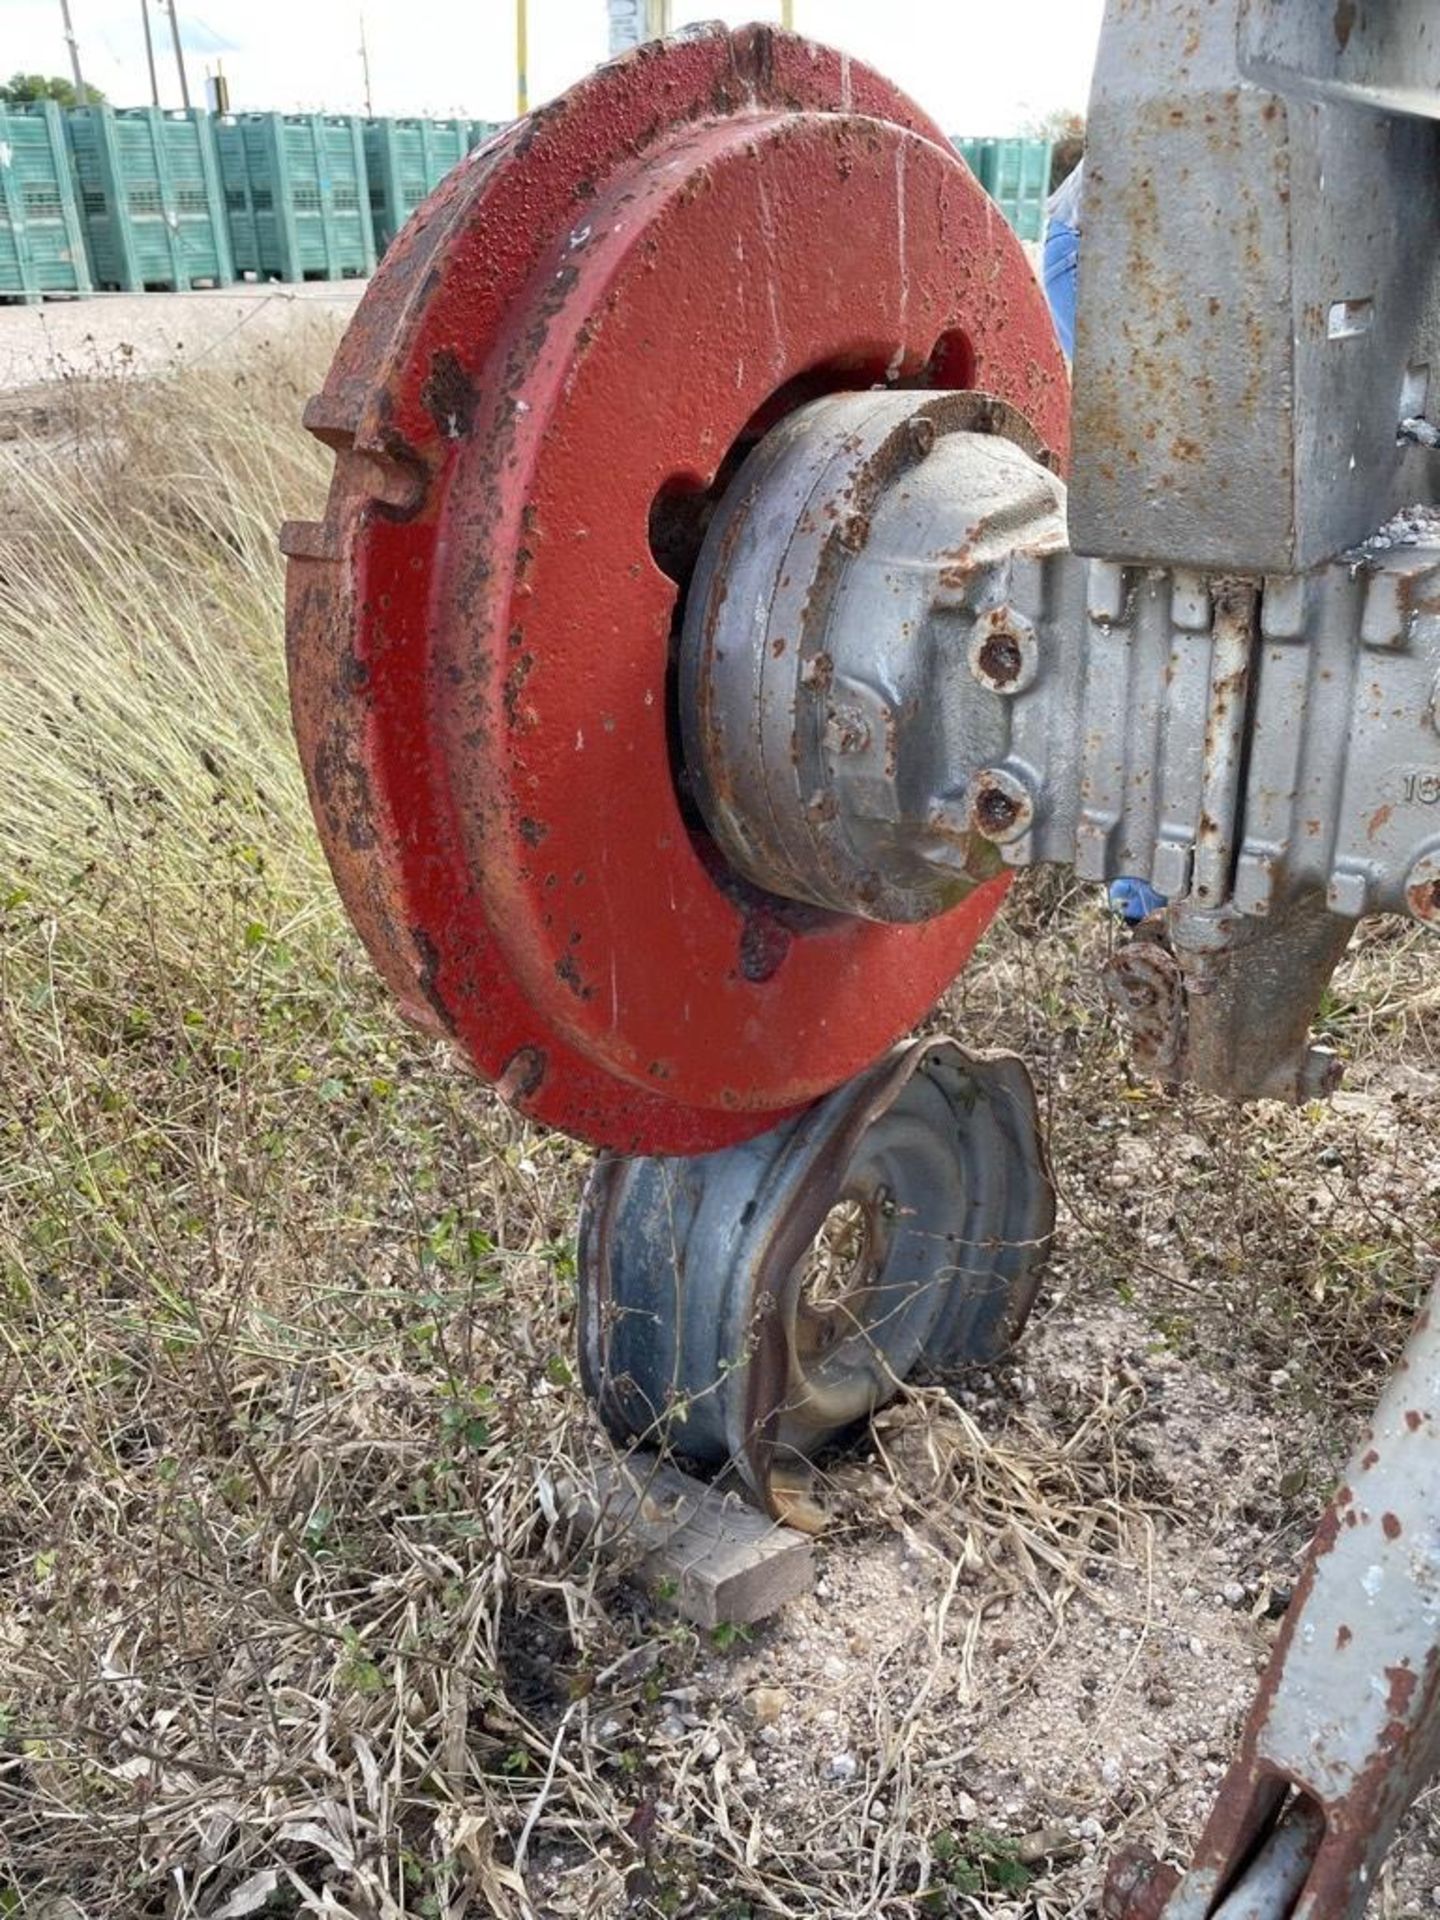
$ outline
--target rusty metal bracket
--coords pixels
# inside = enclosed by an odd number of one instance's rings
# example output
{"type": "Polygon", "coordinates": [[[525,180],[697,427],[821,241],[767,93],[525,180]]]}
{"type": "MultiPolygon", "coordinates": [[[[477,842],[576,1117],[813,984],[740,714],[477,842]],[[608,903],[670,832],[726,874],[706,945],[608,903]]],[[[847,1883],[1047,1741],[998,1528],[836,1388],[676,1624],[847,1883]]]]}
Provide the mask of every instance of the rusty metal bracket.
{"type": "Polygon", "coordinates": [[[1339,1084],[1344,1068],[1332,1048],[1309,1043],[1312,1016],[1350,939],[1354,923],[1329,911],[1321,894],[1309,893],[1283,901],[1273,916],[1252,919],[1227,908],[1212,912],[1183,902],[1144,921],[1135,938],[1120,947],[1104,968],[1104,986],[1130,1029],[1133,1063],[1138,1072],[1171,1084],[1190,1083],[1239,1102],[1269,1097],[1295,1105],[1330,1095],[1339,1084]]]}
{"type": "Polygon", "coordinates": [[[1296,575],[1344,549],[1403,504],[1436,497],[1437,455],[1396,441],[1399,421],[1423,412],[1440,355],[1440,203],[1433,190],[1440,145],[1435,8],[1426,0],[1108,0],[1087,118],[1084,229],[1078,276],[1071,537],[1081,553],[1259,575],[1296,575]]]}
{"type": "Polygon", "coordinates": [[[1183,1878],[1130,1852],[1112,1868],[1105,1911],[1116,1920],[1354,1920],[1375,1888],[1378,1870],[1404,1811],[1440,1765],[1440,1290],[1438,1283],[1315,1537],[1242,1740],[1189,1872],[1183,1878]]]}
{"type": "Polygon", "coordinates": [[[621,1441],[668,1445],[710,1468],[734,1466],[771,1512],[794,1515],[785,1475],[892,1396],[916,1368],[992,1361],[1014,1340],[1030,1309],[1054,1227],[1054,1203],[1029,1076],[1015,1056],[969,1054],[952,1040],[912,1041],[801,1117],[733,1149],[685,1159],[601,1158],[587,1186],[580,1224],[580,1357],[584,1385],[611,1434],[621,1441]],[[807,1255],[838,1208],[849,1242],[830,1247],[827,1268],[807,1272],[807,1255]]]}

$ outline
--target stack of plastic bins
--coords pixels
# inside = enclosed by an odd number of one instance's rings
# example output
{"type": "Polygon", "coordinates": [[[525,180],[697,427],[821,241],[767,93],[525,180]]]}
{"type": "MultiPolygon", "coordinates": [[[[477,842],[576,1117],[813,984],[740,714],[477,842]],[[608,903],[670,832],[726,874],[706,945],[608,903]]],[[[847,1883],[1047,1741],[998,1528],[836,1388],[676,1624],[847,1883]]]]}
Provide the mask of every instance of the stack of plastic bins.
{"type": "Polygon", "coordinates": [[[1051,143],[1042,140],[952,137],[952,144],[1022,240],[1038,242],[1042,239],[1051,159],[1051,143]]]}
{"type": "Polygon", "coordinates": [[[991,142],[991,178],[984,183],[1009,223],[1022,240],[1037,242],[1043,238],[1052,149],[1050,142],[1034,139],[1006,139],[991,142]]]}
{"type": "Polygon", "coordinates": [[[966,139],[955,135],[950,142],[982,185],[986,185],[985,172],[985,158],[986,150],[995,143],[980,139],[966,139]]]}
{"type": "Polygon", "coordinates": [[[374,271],[375,251],[361,118],[353,116],[258,114],[222,117],[217,123],[217,142],[237,268],[242,274],[285,281],[358,277],[374,271]]]}
{"type": "Polygon", "coordinates": [[[210,115],[203,113],[93,106],[69,111],[65,120],[94,282],[99,287],[135,291],[151,288],[182,290],[199,285],[221,286],[233,281],[234,273],[210,115]]]}
{"type": "Polygon", "coordinates": [[[91,280],[61,112],[53,100],[10,109],[0,104],[0,300],[38,301],[47,293],[83,293],[91,290],[91,280]]]}
{"type": "Polygon", "coordinates": [[[364,142],[372,221],[377,249],[383,253],[413,212],[471,148],[471,123],[467,120],[442,120],[374,118],[364,124],[364,142]]]}

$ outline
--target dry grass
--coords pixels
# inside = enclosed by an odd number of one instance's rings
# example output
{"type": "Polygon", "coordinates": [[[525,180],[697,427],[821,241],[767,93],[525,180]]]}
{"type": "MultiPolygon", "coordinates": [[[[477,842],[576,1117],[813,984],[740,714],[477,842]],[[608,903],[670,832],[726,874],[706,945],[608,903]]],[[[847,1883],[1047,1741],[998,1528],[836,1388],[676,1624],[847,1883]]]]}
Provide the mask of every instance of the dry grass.
{"type": "MultiPolygon", "coordinates": [[[[771,1818],[724,1699],[723,1658],[586,1553],[543,1497],[595,1444],[569,1365],[574,1215],[585,1154],[526,1128],[394,1017],[340,918],[311,831],[284,716],[276,523],[317,503],[326,462],[293,425],[320,368],[299,351],[153,382],[76,387],[66,439],[0,447],[0,1288],[0,1913],[64,1916],[611,1914],[831,1915],[1070,1911],[1064,1880],[982,1830],[957,1836],[939,1806],[937,1659],[948,1634],[965,1660],[997,1595],[1041,1594],[1057,1635],[1097,1565],[1139,1562],[1167,1505],[1130,1442],[1143,1390],[1107,1375],[1059,1426],[1013,1408],[994,1424],[933,1390],[916,1393],[837,1482],[852,1495],[830,1554],[884,1532],[924,1535],[943,1572],[927,1622],[868,1709],[867,1781],[885,1804],[837,1861],[830,1799],[771,1818]]],[[[1091,970],[1110,933],[1102,914],[1048,883],[1033,887],[955,998],[963,1032],[1025,1049],[1047,1102],[1067,1212],[1057,1282],[1072,1294],[1135,1300],[1160,1342],[1227,1362],[1321,1412],[1331,1445],[1394,1351],[1433,1252],[1440,1115],[1400,1071],[1440,1066],[1440,1007],[1420,943],[1384,929],[1368,936],[1327,1013],[1361,1089],[1335,1112],[1243,1117],[1130,1085],[1091,970]]],[[[1325,1468],[1305,1462],[1273,1520],[1299,1538],[1325,1468]]]]}

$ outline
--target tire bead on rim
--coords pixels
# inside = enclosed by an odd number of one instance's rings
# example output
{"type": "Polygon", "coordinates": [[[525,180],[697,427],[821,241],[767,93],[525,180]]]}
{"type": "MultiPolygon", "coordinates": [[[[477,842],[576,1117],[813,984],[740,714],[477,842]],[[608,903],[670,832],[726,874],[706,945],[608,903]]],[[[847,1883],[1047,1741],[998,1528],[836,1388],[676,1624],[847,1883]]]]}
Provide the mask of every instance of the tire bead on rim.
{"type": "Polygon", "coordinates": [[[637,51],[522,121],[455,171],[398,238],[369,287],[306,423],[337,453],[325,521],[287,528],[289,657],[296,728],[316,816],[341,894],[372,955],[413,1019],[454,1039],[475,1068],[529,1115],[605,1146],[691,1153],[763,1130],[862,1069],[923,1014],[965,963],[1004,890],[998,882],[927,926],[893,927],[783,909],[729,880],[682,811],[673,770],[668,676],[677,591],[649,550],[650,507],[666,488],[707,489],[733,447],[791,394],[901,380],[980,385],[1010,401],[1063,454],[1067,380],[1041,295],[1018,244],[933,124],[860,64],[770,29],[701,32],[637,51]]]}

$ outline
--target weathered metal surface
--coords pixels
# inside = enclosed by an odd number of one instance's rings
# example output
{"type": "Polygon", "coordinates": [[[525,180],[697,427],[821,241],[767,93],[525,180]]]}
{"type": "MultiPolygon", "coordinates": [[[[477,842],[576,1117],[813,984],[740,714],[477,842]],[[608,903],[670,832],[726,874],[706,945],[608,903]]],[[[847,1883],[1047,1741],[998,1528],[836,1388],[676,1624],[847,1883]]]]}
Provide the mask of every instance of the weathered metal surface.
{"type": "MultiPolygon", "coordinates": [[[[1440,661],[1440,553],[1434,548],[1364,551],[1300,577],[1267,579],[1256,603],[1252,589],[1184,571],[1173,574],[1090,564],[1087,641],[1060,645],[1045,631],[1045,675],[1025,698],[1041,708],[1034,722],[1017,713],[1010,753],[1037,761],[1051,732],[1057,735],[1056,765],[1068,744],[1046,707],[1078,705],[1080,809],[1072,819],[1062,788],[1036,835],[1038,857],[1072,857],[1082,878],[1140,873],[1166,895],[1265,919],[1302,894],[1318,893],[1340,918],[1406,910],[1405,876],[1440,831],[1440,740],[1427,702],[1440,661]]],[[[1072,598],[1050,622],[1079,627],[1072,598]]]]}
{"type": "Polygon", "coordinates": [[[1396,431],[1440,361],[1440,200],[1434,193],[1440,128],[1353,103],[1363,93],[1425,111],[1438,111],[1425,83],[1436,67],[1433,6],[1296,0],[1109,0],[1088,113],[1083,245],[1079,262],[1071,537],[1081,553],[1249,574],[1299,572],[1347,547],[1403,501],[1434,497],[1435,455],[1397,444],[1396,431]]]}
{"type": "Polygon", "coordinates": [[[741,1139],[859,1071],[924,1012],[964,963],[1001,894],[995,885],[925,927],[895,928],[785,908],[730,876],[683,808],[675,778],[668,661],[679,590],[652,553],[651,534],[678,576],[670,523],[703,520],[707,491],[748,438],[815,391],[886,383],[985,385],[1025,410],[1050,445],[1064,449],[1068,394],[1043,300],[1016,241],[932,123],[858,62],[768,29],[705,30],[636,51],[516,125],[457,169],[400,237],[370,287],[307,422],[338,454],[324,525],[287,530],[292,704],[315,812],[339,888],[375,960],[413,1017],[446,1035],[525,1112],[603,1145],[691,1152],[741,1139]]]}
{"type": "MultiPolygon", "coordinates": [[[[1190,1869],[1159,1910],[1167,1920],[1354,1920],[1363,1911],[1402,1813],[1440,1764],[1440,1294],[1436,1288],[1316,1535],[1240,1745],[1190,1869]]],[[[1115,1920],[1154,1920],[1153,1888],[1133,1858],[1125,1859],[1106,1905],[1115,1920]]]]}
{"type": "Polygon", "coordinates": [[[773,1512],[786,1510],[774,1484],[777,1468],[801,1461],[888,1399],[917,1366],[991,1361],[1014,1339],[1030,1308],[1053,1229],[1054,1205],[1029,1077],[1014,1057],[969,1055],[951,1040],[912,1041],[796,1120],[724,1152],[684,1159],[601,1158],[587,1187],[580,1227],[580,1358],[585,1389],[617,1440],[667,1444],[707,1466],[734,1465],[773,1512]],[[852,1202],[860,1232],[841,1290],[818,1296],[806,1286],[806,1256],[834,1208],[852,1202]]]}
{"type": "Polygon", "coordinates": [[[1130,1026],[1136,1070],[1169,1083],[1187,1083],[1236,1102],[1270,1098],[1296,1104],[1328,1096],[1342,1079],[1341,1062],[1331,1049],[1309,1043],[1310,1024],[1353,932],[1354,922],[1332,913],[1321,894],[1312,891],[1284,899],[1264,918],[1247,918],[1228,906],[1213,910],[1186,899],[1144,922],[1140,936],[1118,950],[1105,968],[1105,986],[1130,1026]]]}
{"type": "Polygon", "coordinates": [[[986,871],[974,837],[995,842],[1009,866],[1058,860],[1094,881],[1141,875],[1167,897],[1263,920],[1316,893],[1344,921],[1375,911],[1428,912],[1440,797],[1440,549],[1422,517],[1307,575],[1254,580],[1081,560],[1065,549],[1066,492],[1023,427],[979,394],[930,399],[890,394],[820,399],[772,432],[729,488],[703,549],[683,634],[680,683],[686,759],[708,822],[734,865],[768,890],[880,919],[914,919],[941,909],[986,871]]]}
{"type": "Polygon", "coordinates": [[[1241,60],[1247,78],[1286,91],[1431,118],[1440,117],[1440,44],[1434,0],[1387,0],[1377,7],[1372,0],[1334,0],[1332,5],[1315,5],[1306,0],[1250,0],[1242,21],[1241,60]]]}
{"type": "Polygon", "coordinates": [[[1015,649],[1014,688],[1023,684],[1021,640],[993,622],[1009,575],[1064,547],[1064,488],[1045,463],[1054,459],[1019,415],[991,397],[973,393],[930,398],[907,393],[833,396],[813,403],[771,432],[730,487],[709,531],[693,583],[680,652],[680,707],[686,761],[706,822],[733,866],[766,890],[878,921],[909,922],[948,912],[999,871],[1001,864],[968,817],[966,721],[981,703],[957,667],[957,631],[1003,663],[1015,649]]]}

